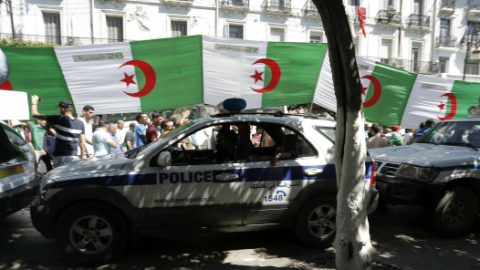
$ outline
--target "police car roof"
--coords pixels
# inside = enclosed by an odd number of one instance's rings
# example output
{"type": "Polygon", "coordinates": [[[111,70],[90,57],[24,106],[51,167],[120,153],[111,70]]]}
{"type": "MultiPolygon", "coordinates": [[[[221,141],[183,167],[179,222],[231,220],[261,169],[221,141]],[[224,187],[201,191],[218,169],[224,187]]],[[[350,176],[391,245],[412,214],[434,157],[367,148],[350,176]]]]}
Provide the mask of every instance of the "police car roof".
{"type": "Polygon", "coordinates": [[[281,112],[243,112],[239,113],[225,113],[213,115],[206,119],[211,119],[215,122],[232,121],[242,121],[263,122],[284,123],[288,122],[293,123],[300,125],[305,124],[309,124],[331,126],[335,126],[336,121],[330,119],[313,114],[288,114],[281,112]]]}

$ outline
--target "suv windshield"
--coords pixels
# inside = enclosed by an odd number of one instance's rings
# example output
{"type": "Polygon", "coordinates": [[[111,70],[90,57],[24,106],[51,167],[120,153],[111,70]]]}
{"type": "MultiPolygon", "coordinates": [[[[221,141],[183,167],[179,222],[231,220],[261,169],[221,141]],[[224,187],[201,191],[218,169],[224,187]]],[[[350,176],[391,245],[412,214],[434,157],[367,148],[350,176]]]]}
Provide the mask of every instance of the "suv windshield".
{"type": "Polygon", "coordinates": [[[414,142],[418,143],[429,143],[443,145],[453,145],[471,147],[476,148],[480,148],[480,121],[459,121],[457,122],[443,122],[439,123],[433,127],[425,134],[414,142]]]}

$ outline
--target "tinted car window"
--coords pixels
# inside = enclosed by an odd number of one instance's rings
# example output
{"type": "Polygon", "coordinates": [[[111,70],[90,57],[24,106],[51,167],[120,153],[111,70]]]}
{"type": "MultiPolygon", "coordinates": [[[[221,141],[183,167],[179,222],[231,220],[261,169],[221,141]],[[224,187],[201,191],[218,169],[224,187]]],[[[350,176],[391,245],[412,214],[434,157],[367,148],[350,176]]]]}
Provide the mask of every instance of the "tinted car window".
{"type": "Polygon", "coordinates": [[[319,132],[327,137],[333,141],[335,141],[336,137],[334,136],[336,136],[335,132],[336,133],[335,129],[332,127],[326,127],[316,126],[315,129],[319,132]]]}

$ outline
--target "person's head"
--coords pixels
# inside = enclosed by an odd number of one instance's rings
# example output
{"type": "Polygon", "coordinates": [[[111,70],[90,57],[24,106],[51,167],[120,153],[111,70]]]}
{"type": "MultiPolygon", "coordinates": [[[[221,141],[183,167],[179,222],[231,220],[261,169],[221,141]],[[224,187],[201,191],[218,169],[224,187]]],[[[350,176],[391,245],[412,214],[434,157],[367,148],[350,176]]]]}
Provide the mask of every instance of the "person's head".
{"type": "Polygon", "coordinates": [[[174,129],[174,125],[173,121],[169,120],[164,120],[163,122],[162,120],[161,126],[162,130],[166,131],[170,131],[174,129]]]}
{"type": "Polygon", "coordinates": [[[425,127],[429,128],[433,126],[435,123],[436,122],[432,119],[429,119],[425,121],[425,127]]]}
{"type": "Polygon", "coordinates": [[[425,128],[425,123],[423,122],[422,121],[419,125],[419,129],[425,128]]]}
{"type": "Polygon", "coordinates": [[[118,129],[123,129],[124,127],[124,121],[123,120],[119,120],[118,119],[117,124],[118,129]]]}
{"type": "Polygon", "coordinates": [[[408,128],[406,128],[405,131],[405,133],[411,133],[412,131],[412,129],[408,128]]]}
{"type": "Polygon", "coordinates": [[[36,123],[42,127],[45,127],[47,123],[47,121],[43,119],[38,119],[37,118],[36,123]]]}
{"type": "Polygon", "coordinates": [[[134,124],[136,123],[131,123],[129,124],[129,128],[132,132],[133,131],[136,125],[134,124]]]}
{"type": "Polygon", "coordinates": [[[73,103],[69,100],[63,100],[59,102],[58,107],[62,115],[69,114],[71,115],[72,113],[73,107],[73,103]]]}
{"type": "Polygon", "coordinates": [[[376,125],[372,125],[371,128],[371,129],[374,134],[378,134],[383,132],[383,128],[380,126],[376,125]]]}
{"type": "Polygon", "coordinates": [[[146,113],[139,113],[136,117],[136,121],[140,124],[146,125],[147,123],[148,125],[148,117],[146,113]]]}
{"type": "Polygon", "coordinates": [[[117,131],[117,125],[112,123],[108,125],[108,130],[111,134],[115,135],[117,131]]]}
{"type": "Polygon", "coordinates": [[[101,119],[98,121],[97,128],[105,129],[106,130],[108,126],[108,124],[105,120],[101,119]]]}
{"type": "Polygon", "coordinates": [[[82,113],[83,117],[88,121],[92,119],[93,119],[94,115],[94,110],[93,106],[89,105],[85,105],[83,108],[82,113]]]}
{"type": "Polygon", "coordinates": [[[471,106],[468,108],[468,112],[470,115],[474,115],[476,113],[477,109],[477,107],[475,106],[471,106]]]}
{"type": "Polygon", "coordinates": [[[164,119],[161,114],[155,112],[151,114],[152,124],[158,127],[159,126],[160,126],[164,119]]]}
{"type": "Polygon", "coordinates": [[[181,115],[177,114],[173,114],[170,118],[170,119],[174,124],[174,125],[178,127],[179,126],[182,124],[182,119],[183,119],[181,115]]]}

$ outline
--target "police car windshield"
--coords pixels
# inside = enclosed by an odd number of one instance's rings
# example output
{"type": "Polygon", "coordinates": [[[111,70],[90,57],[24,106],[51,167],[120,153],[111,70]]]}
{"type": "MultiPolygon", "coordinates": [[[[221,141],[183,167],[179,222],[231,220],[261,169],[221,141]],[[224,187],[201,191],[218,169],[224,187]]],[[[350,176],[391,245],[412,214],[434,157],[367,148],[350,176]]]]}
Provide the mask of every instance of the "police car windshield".
{"type": "Polygon", "coordinates": [[[146,149],[147,149],[151,147],[155,147],[155,145],[162,144],[168,141],[172,138],[186,129],[187,129],[195,123],[195,119],[194,121],[190,122],[179,127],[171,130],[172,131],[162,133],[157,142],[148,144],[131,150],[126,152],[125,153],[125,157],[130,159],[134,159],[138,155],[146,149]]]}
{"type": "Polygon", "coordinates": [[[443,122],[439,123],[433,127],[426,133],[421,137],[416,140],[417,143],[428,143],[440,145],[450,145],[463,146],[475,148],[480,148],[480,121],[453,121],[451,122],[443,122]]]}

